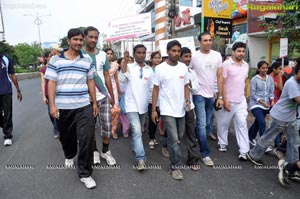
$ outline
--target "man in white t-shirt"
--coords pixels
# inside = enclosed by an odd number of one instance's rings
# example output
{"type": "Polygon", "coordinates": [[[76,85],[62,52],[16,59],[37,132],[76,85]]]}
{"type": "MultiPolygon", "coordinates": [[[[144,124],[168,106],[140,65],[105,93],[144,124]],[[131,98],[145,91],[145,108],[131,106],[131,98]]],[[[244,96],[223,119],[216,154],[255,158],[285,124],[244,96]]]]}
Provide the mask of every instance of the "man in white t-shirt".
{"type": "MultiPolygon", "coordinates": [[[[121,70],[119,77],[120,82],[126,83],[125,100],[125,108],[127,116],[129,120],[132,132],[132,139],[133,149],[136,155],[137,165],[136,170],[142,170],[146,169],[146,157],[143,144],[142,137],[142,127],[145,121],[145,114],[148,110],[148,106],[149,102],[148,93],[152,86],[152,79],[153,71],[151,67],[145,64],[146,48],[143,44],[139,44],[134,47],[133,51],[135,62],[131,64],[126,64],[121,70]]],[[[128,58],[125,59],[128,61],[128,58]]]]}
{"type": "Polygon", "coordinates": [[[239,148],[239,154],[238,158],[241,160],[247,160],[246,154],[249,150],[249,143],[247,123],[247,117],[248,113],[247,108],[247,104],[245,94],[245,83],[248,76],[249,67],[247,63],[243,60],[245,53],[246,45],[241,42],[236,42],[232,48],[232,57],[225,61],[222,66],[223,84],[223,89],[224,109],[222,109],[217,112],[217,133],[218,137],[219,151],[225,152],[228,144],[228,130],[230,125],[230,121],[233,119],[236,137],[239,148]]]}
{"type": "Polygon", "coordinates": [[[152,112],[151,116],[154,123],[158,122],[158,115],[156,111],[156,107],[158,96],[159,94],[159,102],[160,114],[164,122],[164,127],[167,133],[167,142],[171,164],[171,174],[174,179],[178,180],[182,180],[183,176],[180,170],[181,164],[181,159],[180,138],[183,136],[185,128],[185,109],[190,110],[190,95],[188,85],[189,83],[187,67],[182,63],[178,61],[180,57],[181,45],[176,39],[167,43],[167,47],[168,59],[156,67],[153,84],[154,82],[152,101],[152,112]]]}
{"type": "MultiPolygon", "coordinates": [[[[214,83],[217,76],[218,81],[219,93],[222,93],[221,86],[222,75],[221,74],[222,57],[220,53],[211,49],[212,45],[212,40],[211,36],[208,32],[204,32],[199,35],[198,40],[200,45],[200,49],[193,54],[190,65],[190,68],[195,71],[198,79],[199,87],[198,91],[193,94],[193,101],[195,105],[196,121],[196,132],[198,140],[200,147],[200,151],[202,158],[203,163],[207,166],[212,166],[215,164],[210,157],[210,149],[207,141],[206,134],[206,129],[210,122],[213,113],[214,93],[214,83]]],[[[218,106],[222,106],[223,102],[223,97],[219,94],[217,104],[218,106]]]]}

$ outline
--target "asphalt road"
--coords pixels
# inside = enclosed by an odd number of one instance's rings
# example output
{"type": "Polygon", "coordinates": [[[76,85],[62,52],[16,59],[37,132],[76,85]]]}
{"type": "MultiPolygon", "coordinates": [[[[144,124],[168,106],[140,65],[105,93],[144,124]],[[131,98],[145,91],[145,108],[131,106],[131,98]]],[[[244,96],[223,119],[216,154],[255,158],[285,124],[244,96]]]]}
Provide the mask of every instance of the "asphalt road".
{"type": "MultiPolygon", "coordinates": [[[[143,135],[148,165],[154,168],[141,172],[136,171],[133,167],[135,158],[130,146],[130,139],[121,137],[117,140],[112,140],[110,148],[117,161],[118,165],[114,168],[107,168],[105,163],[101,162],[101,167],[94,169],[93,176],[98,186],[92,190],[86,189],[80,181],[75,169],[69,169],[53,168],[53,166],[60,166],[64,164],[64,155],[59,141],[53,138],[50,121],[47,114],[47,108],[42,102],[41,98],[40,79],[23,80],[19,82],[23,93],[23,100],[20,104],[16,99],[16,95],[14,95],[13,109],[14,129],[13,145],[9,147],[4,147],[2,140],[0,146],[0,199],[40,199],[44,198],[59,199],[64,198],[68,199],[87,198],[153,198],[157,199],[164,198],[240,198],[285,198],[299,198],[300,194],[299,184],[293,182],[289,188],[285,188],[280,185],[277,179],[278,170],[275,168],[278,160],[274,155],[265,155],[263,159],[267,168],[256,168],[249,162],[242,162],[238,160],[238,150],[234,133],[230,133],[229,138],[230,144],[226,153],[217,151],[216,142],[209,140],[212,152],[211,156],[215,163],[216,168],[205,167],[202,163],[200,171],[194,172],[189,169],[183,169],[184,181],[174,181],[168,172],[169,164],[169,159],[162,157],[159,146],[154,151],[147,148],[148,135],[143,135]]],[[[186,148],[183,143],[182,151],[185,161],[187,156],[186,148]]],[[[99,144],[102,138],[97,135],[99,144]]]]}

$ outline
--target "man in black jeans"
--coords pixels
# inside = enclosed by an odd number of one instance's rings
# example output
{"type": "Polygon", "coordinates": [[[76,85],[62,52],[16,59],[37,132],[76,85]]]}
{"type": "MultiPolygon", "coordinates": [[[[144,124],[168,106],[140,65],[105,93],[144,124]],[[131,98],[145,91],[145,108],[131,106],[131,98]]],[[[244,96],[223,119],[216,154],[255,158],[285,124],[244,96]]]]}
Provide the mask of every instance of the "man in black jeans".
{"type": "MultiPolygon", "coordinates": [[[[188,151],[188,158],[187,163],[191,168],[194,171],[198,171],[200,168],[200,164],[199,166],[198,162],[200,159],[199,149],[198,149],[197,145],[195,127],[195,118],[194,105],[191,101],[191,108],[190,110],[186,110],[185,119],[185,133],[188,151]]],[[[188,73],[190,82],[189,85],[190,92],[191,96],[194,90],[195,91],[199,88],[196,74],[193,70],[188,68],[188,73]]],[[[182,47],[181,50],[180,61],[185,64],[188,67],[190,63],[192,54],[190,49],[186,47],[182,47]]],[[[192,96],[189,98],[192,99],[192,96]]]]}
{"type": "Polygon", "coordinates": [[[51,116],[57,119],[58,127],[60,134],[60,142],[61,142],[65,157],[65,167],[74,167],[74,158],[77,155],[77,165],[78,174],[85,187],[89,189],[96,187],[96,183],[91,176],[92,171],[93,144],[95,123],[93,117],[97,117],[98,111],[95,90],[95,84],[94,79],[95,69],[92,63],[92,59],[80,51],[83,43],[84,34],[78,29],[70,29],[68,33],[68,40],[69,48],[65,50],[59,55],[53,56],[50,61],[44,78],[49,79],[48,88],[49,103],[51,116]],[[79,152],[77,153],[77,141],[79,146],[79,152]],[[92,107],[90,103],[90,98],[91,96],[92,107]]]}
{"type": "Polygon", "coordinates": [[[12,145],[12,132],[13,128],[12,115],[13,111],[12,110],[12,86],[11,82],[13,82],[17,91],[17,99],[22,102],[22,96],[14,70],[14,68],[12,60],[8,57],[4,55],[0,51],[0,126],[3,130],[4,136],[4,146],[8,146],[12,145]]]}

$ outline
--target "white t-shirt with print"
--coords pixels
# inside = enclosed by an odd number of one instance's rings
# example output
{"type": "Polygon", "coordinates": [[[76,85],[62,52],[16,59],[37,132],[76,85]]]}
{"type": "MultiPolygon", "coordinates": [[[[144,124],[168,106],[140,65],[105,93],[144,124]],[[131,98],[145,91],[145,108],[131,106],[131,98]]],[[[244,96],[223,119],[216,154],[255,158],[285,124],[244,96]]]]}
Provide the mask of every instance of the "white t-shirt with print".
{"type": "Polygon", "coordinates": [[[163,115],[175,117],[184,117],[185,113],[185,100],[184,89],[185,85],[189,83],[189,79],[187,66],[180,62],[175,66],[171,66],[164,62],[156,66],[154,76],[154,85],[159,86],[159,102],[160,114],[163,115]]]}
{"type": "Polygon", "coordinates": [[[193,53],[190,64],[190,68],[194,70],[196,73],[198,80],[199,86],[199,90],[194,94],[196,95],[200,95],[207,98],[211,98],[214,97],[214,85],[218,68],[222,66],[222,58],[220,53],[216,51],[212,50],[207,54],[202,54],[199,50],[194,53],[193,53]]]}

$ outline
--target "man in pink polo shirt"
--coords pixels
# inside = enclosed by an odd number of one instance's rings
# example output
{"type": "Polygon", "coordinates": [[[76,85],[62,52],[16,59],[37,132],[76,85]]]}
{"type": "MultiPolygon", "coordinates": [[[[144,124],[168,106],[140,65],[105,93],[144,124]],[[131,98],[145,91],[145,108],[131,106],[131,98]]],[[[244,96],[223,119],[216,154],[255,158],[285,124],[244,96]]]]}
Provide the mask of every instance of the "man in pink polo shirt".
{"type": "Polygon", "coordinates": [[[217,133],[218,137],[219,151],[225,152],[228,144],[228,130],[230,125],[230,121],[233,119],[237,142],[239,147],[239,151],[240,155],[237,157],[241,160],[247,160],[246,154],[249,150],[249,142],[247,125],[247,121],[246,121],[248,113],[247,110],[247,106],[245,94],[245,82],[248,75],[249,67],[247,63],[243,60],[245,53],[246,46],[243,42],[238,42],[233,45],[232,50],[232,57],[223,63],[223,67],[222,72],[223,78],[222,93],[223,91],[224,108],[217,113],[217,133]]]}

